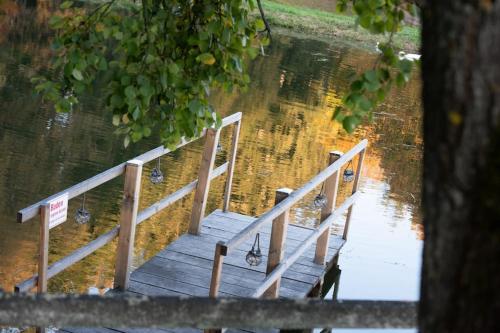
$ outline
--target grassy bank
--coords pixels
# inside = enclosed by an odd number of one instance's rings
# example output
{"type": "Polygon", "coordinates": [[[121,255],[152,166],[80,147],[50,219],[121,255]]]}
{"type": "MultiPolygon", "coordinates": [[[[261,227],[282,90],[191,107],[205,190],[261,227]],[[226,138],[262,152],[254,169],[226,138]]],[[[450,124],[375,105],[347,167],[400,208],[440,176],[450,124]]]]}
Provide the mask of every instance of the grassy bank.
{"type": "MultiPolygon", "coordinates": [[[[374,51],[377,42],[381,42],[385,40],[383,36],[372,34],[360,27],[356,27],[354,17],[341,14],[303,7],[288,5],[269,0],[262,0],[263,5],[266,17],[272,27],[279,27],[306,34],[314,35],[323,39],[328,39],[334,42],[338,41],[374,51]]],[[[418,27],[405,27],[402,31],[397,33],[394,38],[394,42],[397,47],[408,52],[418,52],[420,41],[420,33],[418,27]]]]}

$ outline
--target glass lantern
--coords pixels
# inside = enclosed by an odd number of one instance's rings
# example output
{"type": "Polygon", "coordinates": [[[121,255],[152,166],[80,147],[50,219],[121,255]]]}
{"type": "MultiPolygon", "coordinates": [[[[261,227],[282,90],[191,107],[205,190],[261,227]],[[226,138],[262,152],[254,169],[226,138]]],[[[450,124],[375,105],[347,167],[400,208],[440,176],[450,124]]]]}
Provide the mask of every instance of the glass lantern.
{"type": "Polygon", "coordinates": [[[254,243],[250,251],[247,253],[246,258],[247,263],[251,266],[258,266],[262,261],[262,254],[260,249],[259,234],[257,232],[256,237],[254,243]]]}
{"type": "Polygon", "coordinates": [[[161,172],[160,158],[157,159],[157,164],[153,169],[151,173],[150,178],[151,183],[155,184],[155,185],[160,183],[163,182],[164,178],[162,171],[161,172]]]}

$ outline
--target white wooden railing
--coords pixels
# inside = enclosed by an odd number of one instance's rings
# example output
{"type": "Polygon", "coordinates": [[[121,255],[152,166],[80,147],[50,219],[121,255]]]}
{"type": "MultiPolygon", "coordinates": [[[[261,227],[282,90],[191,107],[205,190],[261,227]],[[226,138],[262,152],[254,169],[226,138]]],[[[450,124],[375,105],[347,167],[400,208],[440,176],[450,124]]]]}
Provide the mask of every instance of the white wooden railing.
{"type": "Polygon", "coordinates": [[[173,151],[161,146],[114,167],[58,193],[44,199],[18,212],[17,219],[19,223],[24,223],[40,215],[40,239],[38,269],[38,274],[22,282],[15,286],[15,291],[20,292],[28,291],[36,287],[38,292],[46,292],[48,280],[89,255],[118,237],[117,257],[116,261],[114,287],[120,289],[127,289],[131,264],[131,258],[135,236],[135,227],[142,222],[194,191],[195,193],[189,232],[193,234],[198,234],[201,226],[201,221],[204,215],[207,198],[211,180],[227,172],[227,176],[222,210],[227,211],[229,207],[232,180],[242,116],[241,112],[223,118],[221,127],[204,129],[200,137],[181,141],[175,149],[180,148],[202,137],[206,137],[202,160],[197,179],[138,213],[138,206],[141,187],[142,165],[173,151]],[[120,224],[72,253],[49,266],[48,261],[49,227],[49,215],[48,202],[62,195],[67,194],[69,200],[122,175],[125,177],[123,199],[120,215],[120,224]],[[214,169],[214,162],[221,129],[234,123],[229,161],[214,169]]]}

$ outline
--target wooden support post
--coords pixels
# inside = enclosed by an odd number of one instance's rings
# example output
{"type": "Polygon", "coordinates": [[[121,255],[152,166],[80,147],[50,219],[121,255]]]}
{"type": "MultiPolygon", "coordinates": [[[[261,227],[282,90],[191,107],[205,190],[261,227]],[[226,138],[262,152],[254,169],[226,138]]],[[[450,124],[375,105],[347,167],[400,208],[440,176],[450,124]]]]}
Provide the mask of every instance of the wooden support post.
{"type": "Polygon", "coordinates": [[[123,199],[120,216],[120,225],[115,272],[114,287],[121,290],[125,290],[128,288],[131,265],[133,254],[137,215],[141,185],[142,168],[143,162],[139,160],[131,160],[126,163],[123,199]]]}
{"type": "MultiPolygon", "coordinates": [[[[268,275],[273,271],[276,266],[278,266],[283,259],[285,251],[285,244],[289,219],[289,210],[287,210],[273,220],[272,227],[267,264],[266,275],[268,275]]],[[[279,295],[280,283],[281,277],[264,292],[263,297],[266,298],[277,298],[279,295]]],[[[289,196],[294,190],[287,188],[277,189],[275,196],[275,205],[278,204],[289,196]]]]}
{"type": "MultiPolygon", "coordinates": [[[[227,249],[223,243],[219,242],[216,244],[213,265],[210,288],[209,293],[209,297],[215,298],[218,296],[218,292],[220,287],[222,270],[223,262],[224,258],[227,254],[227,249]]],[[[221,333],[225,331],[225,329],[218,329],[214,328],[212,329],[205,329],[203,333],[221,333]]]]}
{"type": "Polygon", "coordinates": [[[37,291],[38,293],[42,293],[47,292],[47,282],[48,258],[49,236],[49,228],[50,206],[49,204],[45,204],[41,206],[40,213],[40,221],[39,244],[39,253],[38,268],[37,291]]]}
{"type": "Polygon", "coordinates": [[[214,257],[212,273],[211,280],[209,295],[211,297],[217,297],[220,285],[221,278],[222,268],[224,257],[227,253],[227,250],[224,245],[219,241],[216,245],[214,257]]]}
{"type": "MultiPolygon", "coordinates": [[[[38,267],[37,290],[38,293],[43,293],[47,292],[48,278],[47,274],[48,272],[48,258],[49,236],[49,228],[50,208],[50,204],[45,204],[40,207],[40,217],[39,240],[39,250],[38,267]]],[[[36,327],[36,333],[46,333],[46,328],[44,327],[36,327]]]]}
{"type": "Polygon", "coordinates": [[[209,190],[211,175],[215,160],[217,146],[220,134],[220,130],[212,128],[207,130],[206,137],[202,159],[198,175],[198,181],[195,194],[191,216],[191,220],[188,232],[194,235],[199,235],[201,228],[201,223],[204,216],[209,190]]]}
{"type": "Polygon", "coordinates": [[[237,149],[239,136],[241,125],[241,120],[239,120],[234,126],[232,138],[231,149],[231,153],[228,167],[227,176],[224,195],[223,207],[223,211],[226,212],[229,210],[230,199],[234,168],[237,154],[237,149]]]}
{"type": "MultiPolygon", "coordinates": [[[[339,171],[337,171],[326,179],[324,185],[324,193],[326,197],[327,201],[325,207],[322,208],[320,221],[323,221],[330,216],[333,211],[335,207],[337,196],[339,180],[339,171]]],[[[323,233],[317,240],[315,256],[314,261],[317,264],[324,265],[327,254],[331,228],[327,228],[323,233]]],[[[341,157],[343,153],[335,151],[329,153],[329,166],[341,157]]]]}
{"type": "MultiPolygon", "coordinates": [[[[360,179],[363,166],[364,158],[366,150],[366,148],[359,153],[357,168],[353,185],[352,194],[353,194],[358,190],[359,184],[360,179]]],[[[352,205],[348,210],[347,216],[344,228],[343,237],[344,240],[347,240],[347,237],[353,209],[354,205],[352,205]]]]}

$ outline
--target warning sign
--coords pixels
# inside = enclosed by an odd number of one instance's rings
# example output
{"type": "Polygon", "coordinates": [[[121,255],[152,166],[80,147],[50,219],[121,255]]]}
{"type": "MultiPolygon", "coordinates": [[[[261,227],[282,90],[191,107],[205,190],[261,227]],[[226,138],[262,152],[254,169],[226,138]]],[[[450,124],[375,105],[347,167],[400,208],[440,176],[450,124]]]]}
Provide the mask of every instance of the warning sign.
{"type": "Polygon", "coordinates": [[[67,220],[68,200],[68,192],[62,195],[49,201],[50,210],[49,223],[49,229],[53,228],[58,225],[66,221],[67,220]]]}

